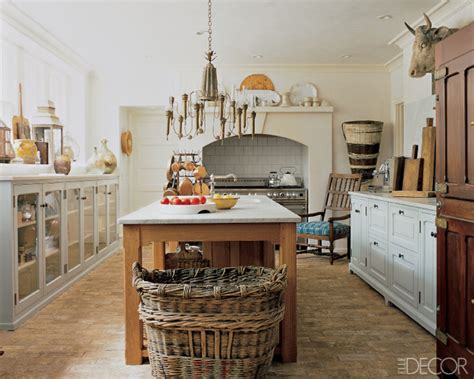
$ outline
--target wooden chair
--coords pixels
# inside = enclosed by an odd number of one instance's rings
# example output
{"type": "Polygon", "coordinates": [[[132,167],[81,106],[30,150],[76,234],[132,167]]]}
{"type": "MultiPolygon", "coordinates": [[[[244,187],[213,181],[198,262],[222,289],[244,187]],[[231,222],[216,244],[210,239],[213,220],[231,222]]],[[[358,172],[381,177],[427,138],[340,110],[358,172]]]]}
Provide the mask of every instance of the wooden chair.
{"type": "Polygon", "coordinates": [[[362,174],[339,174],[331,173],[329,177],[325,198],[325,206],[323,210],[318,212],[299,215],[302,217],[309,217],[321,216],[321,221],[308,221],[297,224],[297,238],[311,239],[319,241],[317,245],[298,243],[298,248],[305,247],[303,250],[297,249],[297,254],[310,253],[317,255],[329,255],[331,265],[335,259],[339,259],[346,256],[350,259],[350,226],[346,224],[338,222],[350,218],[350,211],[351,206],[349,192],[359,191],[361,186],[362,174]],[[334,241],[344,238],[347,238],[347,254],[339,254],[334,252],[334,241]],[[333,216],[325,220],[326,210],[335,211],[348,211],[349,213],[341,216],[333,216]],[[322,245],[322,241],[328,241],[330,245],[322,245]],[[329,253],[323,253],[323,249],[329,250],[329,253]]]}

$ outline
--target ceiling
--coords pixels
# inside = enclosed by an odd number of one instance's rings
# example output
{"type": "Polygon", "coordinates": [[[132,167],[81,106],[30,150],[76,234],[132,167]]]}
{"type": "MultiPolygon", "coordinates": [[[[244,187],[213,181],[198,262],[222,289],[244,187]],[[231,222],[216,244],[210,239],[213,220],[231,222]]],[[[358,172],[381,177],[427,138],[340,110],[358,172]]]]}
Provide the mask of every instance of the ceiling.
{"type": "MultiPolygon", "coordinates": [[[[399,53],[398,47],[386,44],[404,29],[403,21],[412,23],[424,13],[437,5],[440,0],[225,0],[213,0],[213,24],[214,47],[218,55],[216,65],[227,64],[384,64],[399,53]],[[377,16],[388,14],[393,18],[382,22],[377,16]],[[259,59],[253,55],[263,55],[259,59]]],[[[207,1],[203,0],[105,1],[14,1],[15,5],[80,55],[90,65],[95,66],[127,61],[130,67],[142,64],[193,64],[202,62],[207,41],[207,33],[198,36],[196,32],[207,29],[207,1]]]]}

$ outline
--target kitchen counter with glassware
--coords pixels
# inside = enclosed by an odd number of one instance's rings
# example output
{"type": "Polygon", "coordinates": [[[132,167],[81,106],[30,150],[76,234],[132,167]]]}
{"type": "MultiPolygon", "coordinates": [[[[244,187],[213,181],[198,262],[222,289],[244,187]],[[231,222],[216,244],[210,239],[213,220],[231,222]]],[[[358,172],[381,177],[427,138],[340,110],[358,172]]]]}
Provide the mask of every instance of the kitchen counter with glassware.
{"type": "Polygon", "coordinates": [[[142,260],[141,247],[153,243],[154,269],[165,269],[165,243],[169,241],[201,241],[205,244],[213,244],[218,250],[217,255],[232,255],[226,265],[252,264],[252,254],[243,249],[235,252],[233,248],[240,243],[250,244],[256,241],[265,241],[271,248],[267,248],[267,261],[262,264],[269,267],[273,262],[275,245],[279,245],[279,263],[288,265],[288,286],[285,292],[285,316],[280,329],[280,355],[283,362],[295,362],[297,358],[296,297],[296,223],[300,221],[300,217],[265,196],[242,196],[236,206],[232,209],[197,215],[181,215],[160,213],[160,202],[154,203],[119,219],[124,228],[123,245],[124,245],[125,324],[126,329],[125,354],[127,364],[141,364],[147,352],[143,347],[143,336],[141,323],[138,317],[137,307],[139,302],[138,294],[132,284],[132,266],[133,262],[142,260]],[[221,247],[223,243],[232,243],[232,248],[227,251],[221,247]],[[239,261],[235,254],[243,255],[239,261]]]}
{"type": "Polygon", "coordinates": [[[0,176],[0,207],[3,219],[0,233],[0,329],[15,329],[103,260],[119,248],[119,239],[117,218],[119,210],[119,177],[114,175],[58,175],[50,174],[30,176],[0,176]]]}

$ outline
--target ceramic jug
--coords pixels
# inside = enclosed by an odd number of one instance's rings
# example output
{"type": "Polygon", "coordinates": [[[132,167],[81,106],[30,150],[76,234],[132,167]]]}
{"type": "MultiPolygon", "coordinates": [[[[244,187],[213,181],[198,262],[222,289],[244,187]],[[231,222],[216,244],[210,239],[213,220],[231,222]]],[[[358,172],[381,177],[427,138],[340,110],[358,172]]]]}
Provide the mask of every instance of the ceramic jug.
{"type": "Polygon", "coordinates": [[[104,174],[112,174],[115,170],[117,166],[117,159],[113,152],[108,148],[106,139],[102,139],[101,144],[102,144],[101,148],[98,152],[98,159],[96,162],[96,166],[102,169],[104,174]]]}

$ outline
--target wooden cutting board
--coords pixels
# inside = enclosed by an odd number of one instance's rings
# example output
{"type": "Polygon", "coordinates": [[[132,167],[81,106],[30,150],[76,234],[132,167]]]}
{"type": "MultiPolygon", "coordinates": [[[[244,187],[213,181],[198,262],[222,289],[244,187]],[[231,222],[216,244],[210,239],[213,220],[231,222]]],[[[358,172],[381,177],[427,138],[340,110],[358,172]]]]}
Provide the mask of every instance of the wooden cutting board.
{"type": "Polygon", "coordinates": [[[422,152],[421,157],[423,160],[423,168],[422,191],[433,191],[434,185],[435,156],[436,129],[433,126],[433,118],[426,118],[426,127],[423,128],[422,135],[422,152]]]}
{"type": "Polygon", "coordinates": [[[421,189],[422,182],[423,166],[423,159],[417,158],[418,152],[418,145],[413,145],[412,150],[412,154],[411,159],[405,159],[404,166],[404,171],[402,191],[417,191],[421,189]]]}

